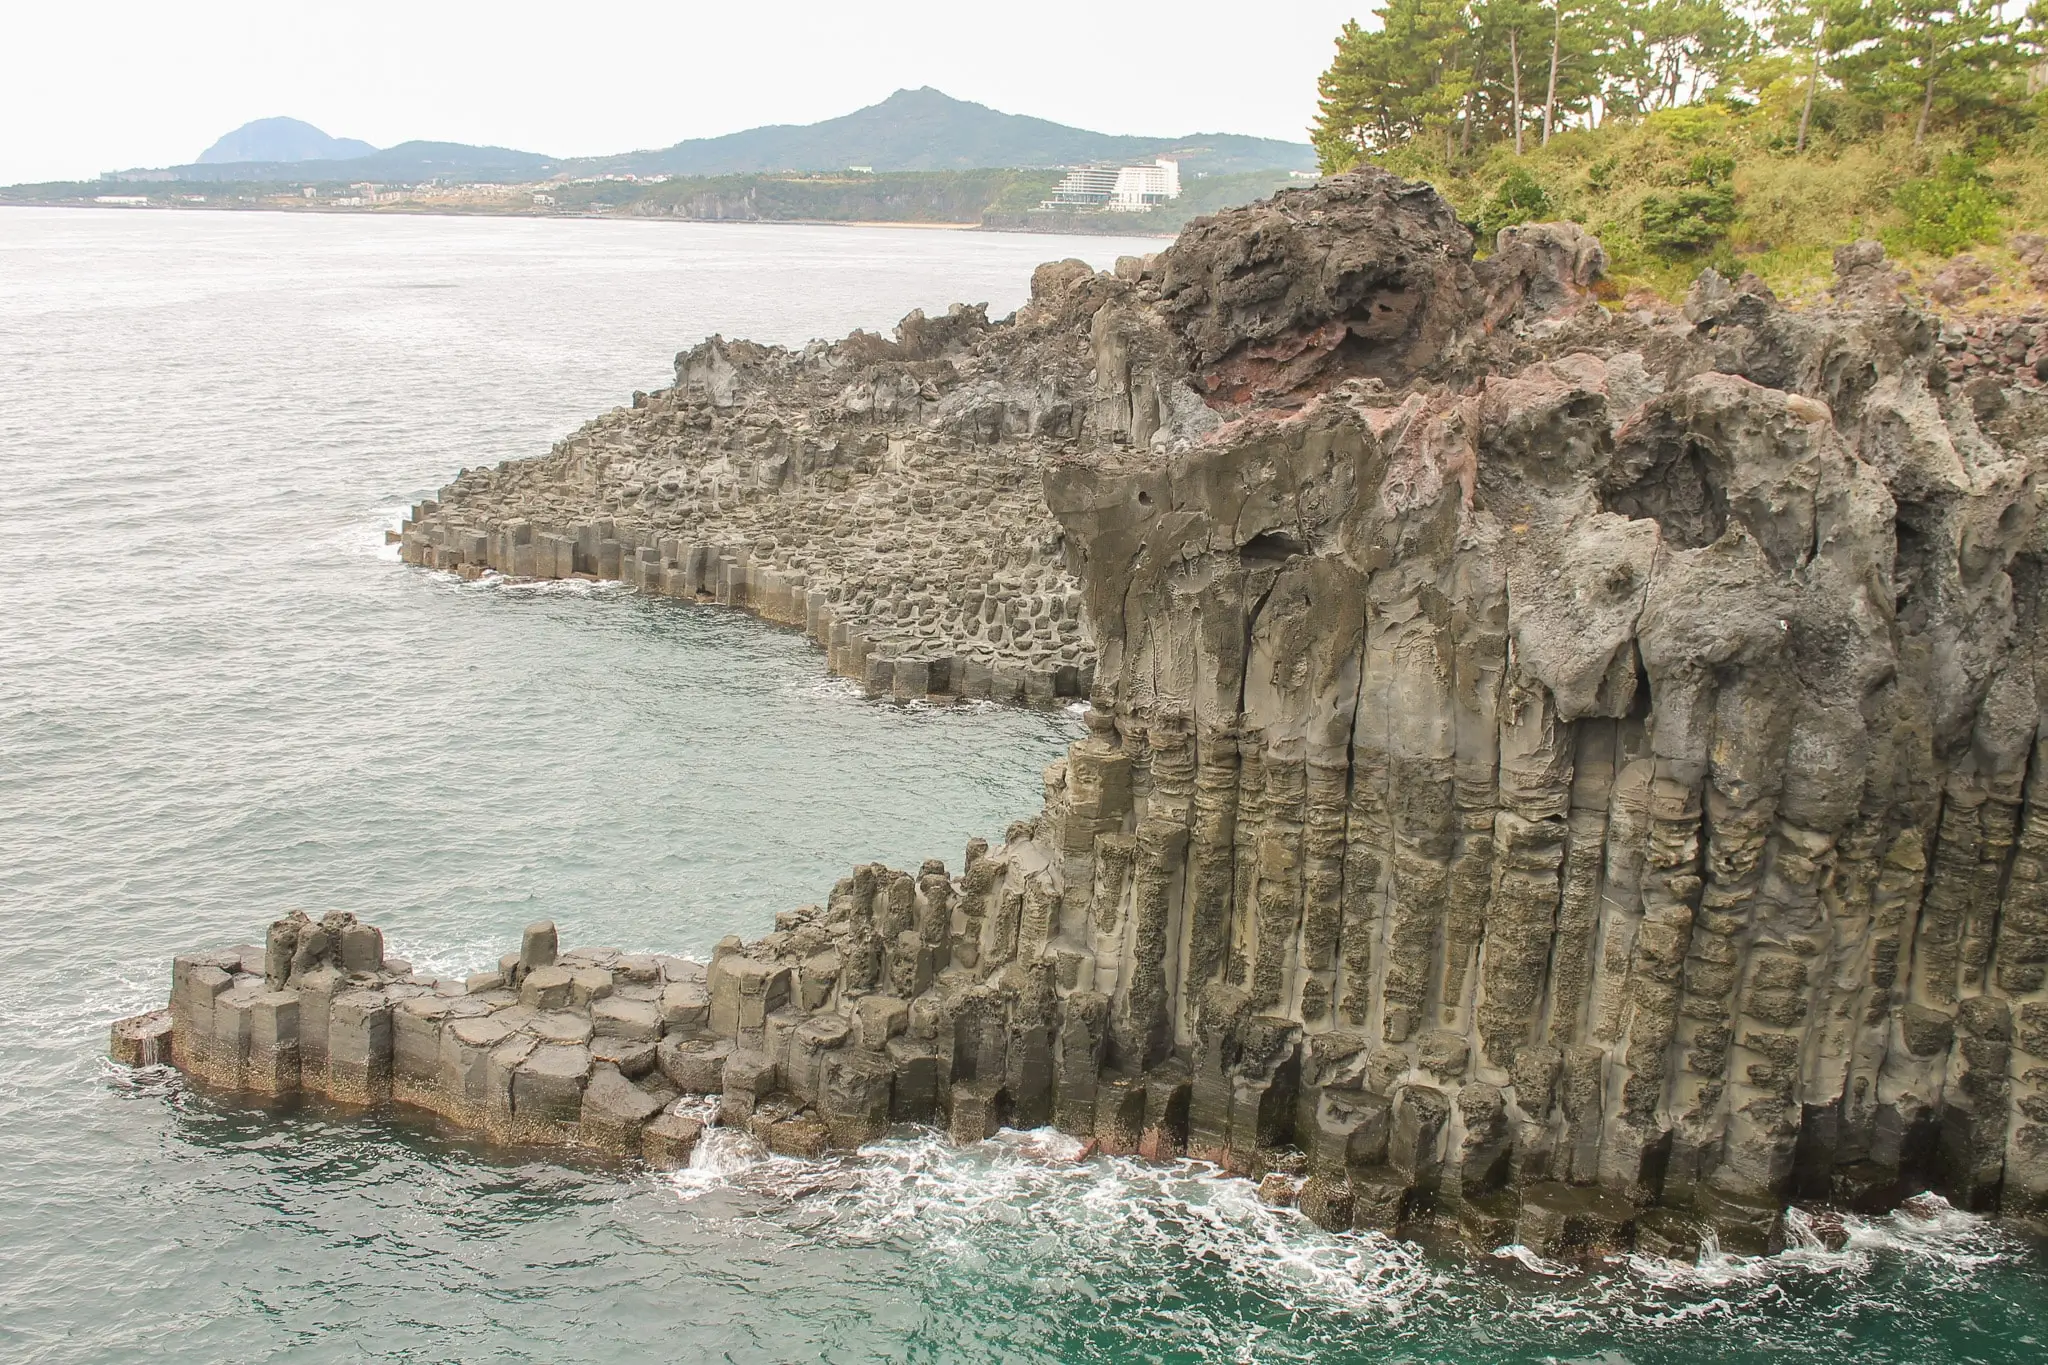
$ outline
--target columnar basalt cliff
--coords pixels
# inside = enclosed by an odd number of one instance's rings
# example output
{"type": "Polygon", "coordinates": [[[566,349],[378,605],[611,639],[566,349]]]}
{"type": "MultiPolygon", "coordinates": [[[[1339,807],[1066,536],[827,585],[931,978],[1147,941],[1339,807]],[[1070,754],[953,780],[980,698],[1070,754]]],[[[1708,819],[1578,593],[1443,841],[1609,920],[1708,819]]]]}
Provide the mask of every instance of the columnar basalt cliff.
{"type": "Polygon", "coordinates": [[[1101,287],[1086,266],[1072,262],[1041,268],[1032,304],[1005,325],[991,325],[980,307],[957,306],[938,319],[912,313],[892,340],[864,333],[794,351],[714,338],[676,357],[676,384],[592,422],[542,459],[466,471],[404,526],[400,552],[407,561],[474,575],[487,571],[537,578],[597,577],[680,598],[726,603],[808,631],[828,652],[829,667],[883,694],[1038,702],[1085,696],[1093,684],[1094,654],[1081,627],[1079,590],[1060,560],[1060,534],[1038,488],[1050,454],[1082,435],[1089,403],[1086,296],[1101,287]]]}
{"type": "MultiPolygon", "coordinates": [[[[686,354],[678,383],[607,430],[717,432],[727,462],[830,445],[876,455],[837,483],[790,475],[729,505],[676,495],[675,547],[716,544],[744,506],[754,551],[720,560],[833,638],[860,632],[897,693],[943,692],[929,661],[1011,612],[967,609],[1005,553],[1079,600],[1047,618],[1084,624],[1091,732],[1047,772],[1043,810],[951,872],[864,867],[756,943],[723,942],[707,967],[598,953],[558,960],[546,925],[497,971],[458,985],[413,978],[350,920],[278,922],[267,947],[179,959],[171,1013],[117,1025],[117,1051],[160,1046],[200,1077],[245,1088],[412,1100],[494,1131],[673,1159],[689,1125],[671,1101],[695,1091],[784,1151],[864,1141],[892,1122],[938,1122],[970,1140],[1001,1124],[1056,1124],[1113,1151],[1200,1157],[1270,1180],[1324,1226],[1386,1229],[1441,1218],[1480,1243],[1562,1251],[1768,1246],[1787,1200],[1881,1203],[1933,1181],[1969,1206],[2048,1215],[2048,828],[2036,760],[2048,698],[2048,587],[2038,503],[2048,412],[2029,372],[1955,380],[1937,322],[1904,300],[1874,245],[1843,249],[1832,303],[1800,312],[1708,272],[1679,313],[1600,308],[1598,244],[1567,224],[1511,230],[1485,260],[1433,191],[1366,171],[1194,224],[1169,251],[1105,274],[1046,266],[1017,320],[908,321],[898,338],[760,355],[750,413],[812,405],[804,438],[748,427],[691,396],[732,346],[686,354]],[[932,537],[946,554],[828,558],[828,535],[790,524],[886,491],[908,508],[969,508],[1004,468],[1043,480],[1029,552],[971,512],[932,537]],[[918,572],[926,586],[891,596],[863,586],[918,572]]],[[[447,565],[522,547],[580,452],[457,485],[407,531],[410,556],[447,565]]],[[[699,558],[632,530],[645,585],[705,582],[699,558]]],[[[634,510],[553,541],[562,572],[617,541],[634,510]]],[[[1008,632],[992,658],[1042,668],[1008,632]]]]}

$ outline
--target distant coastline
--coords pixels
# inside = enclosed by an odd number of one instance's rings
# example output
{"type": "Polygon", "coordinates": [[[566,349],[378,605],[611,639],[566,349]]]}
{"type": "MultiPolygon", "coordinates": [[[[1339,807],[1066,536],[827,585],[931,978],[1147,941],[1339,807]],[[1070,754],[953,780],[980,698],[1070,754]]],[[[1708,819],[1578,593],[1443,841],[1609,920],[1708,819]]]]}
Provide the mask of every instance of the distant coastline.
{"type": "Polygon", "coordinates": [[[1285,185],[1318,174],[1310,145],[1228,133],[1195,133],[1169,139],[1105,134],[996,110],[926,88],[898,90],[880,103],[812,125],[771,125],[634,153],[564,158],[504,147],[414,140],[379,149],[286,116],[257,119],[234,129],[186,165],[107,171],[92,179],[0,186],[0,205],[395,213],[468,216],[621,218],[921,227],[1170,238],[1196,217],[1261,200],[1285,185]]]}
{"type": "Polygon", "coordinates": [[[641,219],[891,226],[1093,235],[1172,237],[1194,217],[1258,200],[1298,178],[1285,171],[1248,172],[1195,179],[1178,198],[1140,212],[1039,208],[1061,173],[1030,168],[959,171],[752,175],[705,177],[591,177],[572,181],[388,184],[365,182],[80,181],[0,187],[0,206],[257,211],[432,216],[641,219]]]}
{"type": "Polygon", "coordinates": [[[957,221],[809,218],[718,218],[596,212],[540,212],[518,209],[495,211],[446,207],[391,206],[372,209],[321,205],[296,206],[267,203],[208,202],[203,204],[170,202],[118,203],[76,199],[28,199],[0,198],[0,208],[50,208],[140,212],[229,212],[333,216],[513,218],[547,220],[659,222],[794,227],[879,228],[951,232],[981,232],[1152,237],[1171,241],[1178,231],[1125,214],[1100,223],[1074,215],[1032,215],[1045,221],[1023,222],[1021,214],[1002,221],[957,221]]]}

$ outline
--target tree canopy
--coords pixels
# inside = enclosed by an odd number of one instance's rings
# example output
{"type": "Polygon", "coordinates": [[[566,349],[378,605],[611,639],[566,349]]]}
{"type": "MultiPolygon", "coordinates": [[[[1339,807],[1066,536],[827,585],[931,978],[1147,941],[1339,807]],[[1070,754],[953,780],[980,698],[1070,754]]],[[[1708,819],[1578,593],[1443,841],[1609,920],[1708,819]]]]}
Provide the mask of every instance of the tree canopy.
{"type": "Polygon", "coordinates": [[[1318,116],[1311,135],[1324,169],[1332,172],[1401,146],[1448,161],[1506,143],[1517,150],[1556,129],[1646,115],[1711,99],[1752,99],[1766,75],[1794,72],[1804,84],[1797,145],[1803,150],[1816,90],[1838,96],[1861,117],[1913,129],[1916,142],[1932,131],[1996,132],[2032,120],[2048,32],[2048,0],[2026,9],[2002,0],[1769,0],[1759,7],[1705,0],[1384,0],[1363,23],[1348,22],[1338,36],[1335,58],[1319,80],[1318,116]]]}

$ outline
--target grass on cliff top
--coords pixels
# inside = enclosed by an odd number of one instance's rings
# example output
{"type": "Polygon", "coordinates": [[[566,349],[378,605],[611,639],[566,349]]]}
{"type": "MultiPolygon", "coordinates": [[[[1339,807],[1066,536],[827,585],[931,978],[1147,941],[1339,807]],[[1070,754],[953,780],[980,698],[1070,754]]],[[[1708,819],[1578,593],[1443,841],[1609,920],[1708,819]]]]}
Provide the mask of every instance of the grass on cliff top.
{"type": "Polygon", "coordinates": [[[1569,218],[1599,236],[1609,255],[1611,288],[1617,298],[1639,288],[1676,300],[1709,264],[1731,278],[1752,270],[1788,301],[1812,300],[1831,283],[1833,248],[1863,237],[1881,239],[1891,258],[1923,285],[1963,251],[1996,274],[1991,289],[1962,305],[1969,309],[2010,310],[2042,302],[2011,246],[2015,235],[2048,231],[2048,117],[2024,135],[1998,143],[1931,137],[1916,147],[1909,129],[1857,128],[1820,108],[1805,152],[1795,151],[1796,115],[1765,101],[1751,106],[1709,103],[1664,110],[1637,121],[1560,132],[1543,148],[1531,136],[1520,158],[1505,144],[1448,167],[1411,144],[1377,159],[1390,170],[1433,182],[1490,247],[1498,228],[1514,222],[1569,218]]]}

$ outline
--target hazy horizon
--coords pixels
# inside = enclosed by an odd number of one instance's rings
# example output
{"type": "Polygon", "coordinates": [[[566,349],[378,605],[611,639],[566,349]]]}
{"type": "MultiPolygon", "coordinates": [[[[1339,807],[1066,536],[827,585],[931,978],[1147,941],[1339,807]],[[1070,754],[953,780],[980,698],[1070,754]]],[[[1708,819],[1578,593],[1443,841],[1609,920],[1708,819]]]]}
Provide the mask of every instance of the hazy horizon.
{"type": "Polygon", "coordinates": [[[0,88],[0,121],[17,132],[0,142],[0,183],[87,179],[109,170],[189,163],[223,134],[259,117],[288,116],[381,147],[416,139],[499,145],[566,158],[655,148],[771,123],[808,124],[878,102],[897,89],[931,85],[957,98],[1105,133],[1159,136],[1222,131],[1304,142],[1315,104],[1315,84],[1341,23],[1364,9],[1356,0],[1300,0],[1269,7],[1247,26],[1243,7],[1199,0],[1170,7],[1047,0],[1024,14],[986,13],[928,0],[885,0],[857,7],[802,0],[774,9],[743,6],[682,10],[641,0],[594,0],[571,14],[529,3],[319,4],[288,12],[239,0],[215,0],[175,11],[120,0],[91,10],[40,8],[16,20],[17,74],[0,88]]]}

